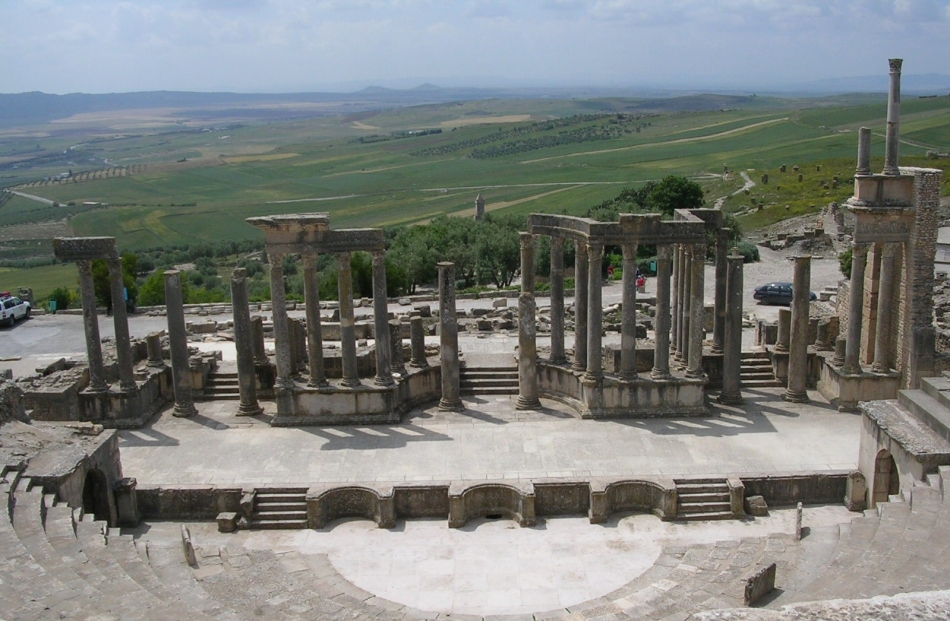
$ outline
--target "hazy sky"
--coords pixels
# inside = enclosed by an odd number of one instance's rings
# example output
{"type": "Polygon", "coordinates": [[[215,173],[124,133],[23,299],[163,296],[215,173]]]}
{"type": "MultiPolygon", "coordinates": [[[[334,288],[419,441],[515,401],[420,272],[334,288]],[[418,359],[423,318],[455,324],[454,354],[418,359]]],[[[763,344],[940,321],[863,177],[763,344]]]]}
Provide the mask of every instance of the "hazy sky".
{"type": "Polygon", "coordinates": [[[832,77],[886,74],[888,57],[903,57],[905,74],[950,73],[950,0],[127,0],[0,0],[0,92],[117,92],[147,90],[239,91],[354,90],[371,84],[406,87],[428,81],[445,86],[464,85],[742,87],[760,89],[832,77]]]}

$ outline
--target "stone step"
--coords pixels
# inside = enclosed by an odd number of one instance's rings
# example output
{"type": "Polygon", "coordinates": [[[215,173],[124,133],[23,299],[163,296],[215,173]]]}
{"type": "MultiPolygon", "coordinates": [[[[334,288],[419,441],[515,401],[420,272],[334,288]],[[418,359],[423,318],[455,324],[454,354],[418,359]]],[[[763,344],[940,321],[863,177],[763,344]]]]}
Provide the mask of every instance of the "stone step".
{"type": "Polygon", "coordinates": [[[271,519],[253,520],[249,521],[249,528],[253,530],[269,530],[292,529],[308,529],[308,524],[306,519],[271,519]]]}
{"type": "Polygon", "coordinates": [[[460,381],[460,388],[501,387],[518,387],[519,383],[517,378],[511,379],[482,379],[474,380],[466,378],[460,381]]]}
{"type": "Polygon", "coordinates": [[[726,512],[731,514],[731,504],[728,502],[684,502],[681,500],[678,507],[678,515],[686,514],[726,512]]]}
{"type": "Polygon", "coordinates": [[[919,420],[928,426],[936,433],[950,442],[950,410],[938,400],[923,390],[901,390],[898,394],[898,402],[919,420]]]}
{"type": "Polygon", "coordinates": [[[920,383],[920,388],[925,392],[939,401],[946,407],[950,409],[950,378],[942,377],[933,377],[929,378],[921,378],[920,383]]]}
{"type": "Polygon", "coordinates": [[[492,387],[464,388],[460,387],[460,394],[467,395],[513,395],[518,394],[519,391],[518,387],[492,387]]]}
{"type": "Polygon", "coordinates": [[[306,509],[306,503],[304,499],[299,501],[269,501],[265,503],[257,503],[255,506],[258,511],[264,510],[271,511],[297,511],[306,509]]]}
{"type": "Polygon", "coordinates": [[[748,381],[749,380],[774,380],[776,375],[770,370],[766,370],[764,371],[744,371],[740,372],[740,380],[748,381]]]}
{"type": "Polygon", "coordinates": [[[764,360],[768,361],[769,357],[768,352],[763,350],[745,350],[740,353],[740,358],[742,361],[753,360],[764,360]]]}
{"type": "Polygon", "coordinates": [[[768,380],[741,380],[742,388],[775,388],[784,387],[783,383],[776,379],[768,380]]]}
{"type": "Polygon", "coordinates": [[[252,522],[269,521],[278,521],[283,520],[300,521],[298,520],[306,521],[307,517],[307,511],[305,507],[303,510],[269,510],[263,511],[259,510],[252,513],[252,522]]]}
{"type": "Polygon", "coordinates": [[[210,380],[238,380],[238,372],[227,372],[217,371],[215,372],[209,373],[208,378],[210,380]]]}
{"type": "Polygon", "coordinates": [[[675,520],[695,521],[729,520],[734,518],[731,511],[712,511],[708,512],[686,513],[678,513],[675,520]]]}
{"type": "Polygon", "coordinates": [[[699,502],[729,502],[730,497],[728,491],[724,492],[720,492],[696,492],[686,493],[678,492],[678,496],[681,502],[685,499],[692,503],[699,502]]]}
{"type": "Polygon", "coordinates": [[[257,504],[274,502],[298,502],[305,503],[307,491],[296,488],[266,488],[257,490],[254,497],[257,504]]]}
{"type": "Polygon", "coordinates": [[[165,585],[170,590],[176,594],[176,599],[189,607],[213,618],[244,618],[243,615],[237,615],[234,610],[217,599],[210,596],[198,582],[184,559],[181,546],[167,547],[147,545],[136,546],[140,554],[145,556],[154,573],[165,585]]]}

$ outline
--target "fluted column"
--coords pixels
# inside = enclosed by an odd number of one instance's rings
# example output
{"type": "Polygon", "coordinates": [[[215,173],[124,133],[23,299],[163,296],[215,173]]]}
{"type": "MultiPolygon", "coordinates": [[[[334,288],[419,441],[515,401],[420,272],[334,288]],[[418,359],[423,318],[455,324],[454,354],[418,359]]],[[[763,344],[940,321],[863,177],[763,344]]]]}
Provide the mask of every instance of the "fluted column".
{"type": "Polygon", "coordinates": [[[164,271],[166,309],[175,403],[172,414],[177,417],[190,417],[198,414],[193,399],[193,383],[191,373],[183,308],[183,301],[180,272],[176,270],[164,271]]]}
{"type": "Polygon", "coordinates": [[[575,342],[574,346],[575,354],[572,368],[577,371],[584,371],[587,367],[587,357],[588,291],[589,287],[588,278],[588,252],[586,242],[576,240],[575,245],[575,319],[575,342]]]}
{"type": "Polygon", "coordinates": [[[388,305],[385,260],[385,252],[381,250],[372,253],[373,278],[373,294],[376,359],[376,375],[374,383],[379,386],[389,386],[395,384],[392,375],[392,357],[390,331],[388,315],[388,305]]]}
{"type": "Polygon", "coordinates": [[[441,381],[442,395],[439,405],[439,410],[458,411],[463,410],[464,406],[460,397],[460,371],[455,289],[455,267],[453,263],[441,261],[438,265],[439,273],[439,302],[441,381]]]}
{"type": "Polygon", "coordinates": [[[807,349],[808,345],[807,334],[809,322],[810,294],[810,274],[811,256],[795,256],[795,261],[791,310],[791,324],[789,348],[787,389],[784,397],[786,401],[795,402],[808,402],[807,389],[807,349]]]}
{"type": "Polygon", "coordinates": [[[277,374],[275,389],[279,391],[288,391],[293,389],[294,383],[292,379],[293,363],[291,349],[290,331],[286,307],[286,296],[284,283],[283,266],[284,254],[269,253],[270,271],[271,300],[275,347],[276,368],[277,374]]]}
{"type": "Polygon", "coordinates": [[[553,236],[550,240],[550,304],[551,335],[550,363],[559,364],[566,362],[564,336],[564,238],[553,236]]]}
{"type": "Polygon", "coordinates": [[[351,252],[343,252],[338,254],[339,273],[338,283],[342,363],[342,378],[341,385],[345,387],[355,387],[360,385],[356,348],[351,259],[351,252]]]}
{"type": "Polygon", "coordinates": [[[726,277],[727,283],[727,296],[725,313],[723,353],[723,373],[722,390],[719,397],[720,402],[726,404],[739,404],[743,402],[741,391],[741,358],[742,336],[743,286],[743,258],[734,247],[732,254],[727,258],[728,266],[726,277]]]}
{"type": "Polygon", "coordinates": [[[91,261],[85,260],[76,261],[79,273],[79,279],[85,336],[90,378],[90,382],[86,390],[92,392],[103,392],[109,389],[105,376],[96,306],[96,300],[92,272],[91,261]]]}
{"type": "Polygon", "coordinates": [[[887,114],[887,124],[886,135],[884,175],[899,175],[899,146],[900,124],[901,92],[901,77],[902,59],[889,59],[890,70],[889,75],[890,79],[887,114]]]}
{"type": "Polygon", "coordinates": [[[889,371],[891,366],[890,355],[890,347],[891,335],[890,331],[892,311],[891,306],[895,276],[895,244],[886,242],[883,246],[878,299],[875,352],[872,370],[877,373],[885,373],[889,371]]]}
{"type": "Polygon", "coordinates": [[[313,253],[308,253],[303,255],[304,270],[305,312],[307,328],[307,348],[309,372],[308,386],[313,387],[327,386],[328,382],[326,378],[323,355],[322,326],[320,313],[319,280],[317,265],[317,255],[313,253]]]}
{"type": "Polygon", "coordinates": [[[852,251],[852,268],[850,281],[848,329],[845,356],[845,363],[841,370],[847,374],[858,374],[862,372],[860,364],[860,345],[861,339],[865,272],[867,260],[868,244],[853,244],[852,251]]]}
{"type": "Polygon", "coordinates": [[[658,245],[657,250],[657,295],[656,308],[654,365],[651,375],[652,379],[663,380],[671,378],[669,367],[670,351],[670,330],[671,320],[670,311],[671,291],[672,247],[668,245],[658,245]]]}
{"type": "Polygon", "coordinates": [[[518,361],[519,383],[519,393],[516,403],[516,409],[523,410],[540,408],[537,369],[535,277],[535,237],[529,233],[520,233],[521,251],[521,270],[522,290],[520,295],[518,312],[519,320],[519,352],[518,361]]]}
{"type": "Polygon", "coordinates": [[[692,255],[690,266],[690,280],[688,345],[687,376],[693,378],[703,378],[705,374],[702,363],[704,328],[704,266],[705,244],[696,244],[691,247],[692,255]]]}
{"type": "Polygon", "coordinates": [[[636,257],[638,245],[634,244],[624,244],[622,248],[623,256],[621,346],[621,362],[620,377],[625,380],[632,380],[637,378],[636,358],[636,322],[637,290],[636,279],[637,266],[636,257]]]}
{"type": "Polygon", "coordinates": [[[127,315],[124,280],[122,269],[121,259],[117,257],[107,260],[109,274],[110,288],[113,310],[117,364],[121,391],[128,391],[135,390],[134,368],[131,351],[131,346],[127,315]]]}
{"type": "Polygon", "coordinates": [[[715,286],[713,339],[711,350],[713,354],[723,354],[726,315],[727,281],[728,277],[727,273],[729,264],[728,253],[728,242],[732,230],[728,228],[721,228],[716,233],[716,247],[715,286]]]}
{"type": "Polygon", "coordinates": [[[602,318],[603,314],[601,269],[604,252],[604,246],[599,243],[589,243],[588,248],[588,307],[587,340],[587,366],[584,379],[597,381],[603,378],[602,363],[602,318]]]}
{"type": "Polygon", "coordinates": [[[261,414],[262,410],[257,400],[256,385],[256,374],[253,349],[251,322],[249,308],[246,273],[245,268],[237,268],[232,272],[231,283],[231,289],[234,335],[240,400],[237,416],[252,416],[261,414]]]}

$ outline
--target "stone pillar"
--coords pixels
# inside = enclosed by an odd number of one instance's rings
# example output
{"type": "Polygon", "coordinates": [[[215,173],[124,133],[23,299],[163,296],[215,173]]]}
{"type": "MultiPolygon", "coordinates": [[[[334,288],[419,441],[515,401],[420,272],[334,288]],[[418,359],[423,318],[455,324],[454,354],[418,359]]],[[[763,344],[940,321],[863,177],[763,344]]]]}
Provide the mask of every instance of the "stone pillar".
{"type": "Polygon", "coordinates": [[[193,386],[191,373],[183,308],[182,290],[179,271],[175,270],[164,271],[165,287],[165,294],[169,340],[175,401],[173,415],[179,417],[189,417],[197,414],[193,399],[193,386]]]}
{"type": "Polygon", "coordinates": [[[858,374],[862,372],[860,364],[860,351],[865,272],[868,248],[868,244],[853,244],[852,248],[853,252],[852,269],[850,281],[848,330],[845,354],[845,361],[842,371],[847,374],[858,374]]]}
{"type": "Polygon", "coordinates": [[[476,198],[476,207],[475,220],[480,223],[484,218],[485,212],[485,201],[481,194],[478,194],[476,198]]]}
{"type": "Polygon", "coordinates": [[[775,352],[787,353],[789,350],[791,327],[791,309],[779,309],[777,332],[777,338],[775,348],[775,352]]]}
{"type": "Polygon", "coordinates": [[[679,311],[680,315],[679,324],[679,332],[677,342],[677,358],[682,362],[687,363],[689,354],[691,297],[692,288],[691,284],[693,272],[692,267],[692,249],[682,244],[680,253],[682,258],[681,267],[679,311]]]}
{"type": "Polygon", "coordinates": [[[872,370],[877,373],[885,373],[889,371],[891,366],[890,355],[892,299],[895,276],[895,244],[886,242],[883,246],[881,265],[881,277],[877,301],[877,318],[875,352],[872,370]]]}
{"type": "Polygon", "coordinates": [[[338,254],[339,272],[338,286],[339,300],[341,345],[342,355],[342,378],[341,385],[345,387],[355,387],[360,385],[356,347],[352,279],[351,252],[343,252],[338,254]]]}
{"type": "Polygon", "coordinates": [[[636,360],[636,317],[637,294],[636,279],[637,266],[636,259],[638,244],[625,244],[621,247],[623,252],[622,303],[621,349],[621,362],[620,377],[625,380],[632,380],[637,378],[636,360]]]}
{"type": "Polygon", "coordinates": [[[550,240],[550,295],[551,345],[549,361],[553,364],[561,364],[566,362],[564,336],[564,238],[553,236],[550,240]]]}
{"type": "Polygon", "coordinates": [[[439,410],[460,411],[465,409],[460,397],[460,369],[458,345],[458,330],[456,310],[455,285],[455,265],[450,262],[440,262],[438,266],[439,272],[439,292],[440,350],[442,395],[439,405],[439,410]]]}
{"type": "Polygon", "coordinates": [[[238,268],[233,271],[231,281],[231,289],[233,313],[233,322],[240,401],[237,416],[253,416],[263,413],[256,395],[256,377],[247,286],[246,269],[238,268]]]}
{"type": "Polygon", "coordinates": [[[716,254],[714,316],[713,341],[711,349],[712,354],[723,354],[723,346],[726,320],[727,274],[729,261],[727,257],[728,251],[728,242],[732,230],[728,228],[721,228],[716,233],[716,254]]]}
{"type": "Polygon", "coordinates": [[[148,334],[146,338],[147,356],[147,366],[154,368],[162,368],[165,366],[163,356],[161,342],[162,332],[153,332],[148,334]]]}
{"type": "Polygon", "coordinates": [[[866,127],[860,127],[859,132],[858,161],[855,173],[856,176],[866,176],[871,175],[871,129],[866,127]]]}
{"type": "Polygon", "coordinates": [[[670,340],[670,326],[671,322],[670,309],[672,261],[672,247],[668,245],[660,245],[656,247],[658,252],[657,263],[657,295],[655,325],[655,341],[654,364],[651,377],[656,380],[665,380],[671,377],[669,370],[670,340]]]}
{"type": "Polygon", "coordinates": [[[795,256],[795,263],[791,309],[791,324],[789,350],[788,373],[787,388],[784,397],[786,401],[795,402],[807,402],[807,364],[808,346],[807,335],[809,323],[810,295],[810,256],[795,256]]]}
{"type": "Polygon", "coordinates": [[[110,288],[113,310],[113,319],[115,334],[116,353],[120,387],[121,391],[132,391],[136,389],[126,306],[124,279],[122,269],[121,259],[117,257],[107,260],[109,274],[110,288]]]}
{"type": "Polygon", "coordinates": [[[429,366],[426,358],[425,349],[425,336],[423,320],[420,312],[414,309],[410,314],[410,328],[411,350],[410,366],[414,368],[424,368],[429,366]]]}
{"type": "Polygon", "coordinates": [[[588,248],[588,312],[587,335],[587,368],[584,376],[586,380],[597,381],[603,378],[602,363],[602,317],[603,313],[602,298],[602,285],[601,268],[604,251],[603,245],[599,243],[589,243],[588,248]]]}
{"type": "Polygon", "coordinates": [[[889,75],[890,79],[887,114],[887,121],[885,155],[885,162],[883,174],[896,176],[900,174],[899,167],[899,137],[901,94],[900,95],[902,59],[889,59],[890,70],[889,75]]]}
{"type": "Polygon", "coordinates": [[[699,378],[706,377],[702,363],[704,328],[704,266],[705,244],[696,244],[692,246],[691,274],[690,279],[688,360],[686,375],[691,378],[699,378]]]}
{"type": "Polygon", "coordinates": [[[576,240],[575,245],[575,324],[575,354],[572,368],[576,371],[585,371],[587,366],[587,352],[588,292],[589,287],[588,276],[588,254],[586,242],[576,240]]]}
{"type": "Polygon", "coordinates": [[[251,318],[252,347],[255,365],[265,365],[270,363],[266,353],[263,325],[263,317],[256,315],[251,318]]]}
{"type": "Polygon", "coordinates": [[[743,290],[743,258],[734,247],[732,254],[728,257],[726,314],[724,329],[723,370],[722,390],[719,397],[720,404],[739,404],[743,402],[741,391],[741,360],[742,338],[743,290]]]}
{"type": "Polygon", "coordinates": [[[78,260],[76,262],[78,269],[88,362],[89,366],[90,382],[86,390],[90,392],[106,392],[109,388],[105,376],[96,306],[96,300],[90,260],[78,260]]]}
{"type": "Polygon", "coordinates": [[[678,346],[679,342],[678,335],[679,328],[680,288],[682,282],[680,271],[682,258],[680,252],[681,248],[679,244],[672,245],[672,278],[671,301],[671,345],[670,350],[675,360],[678,355],[678,346]]]}
{"type": "Polygon", "coordinates": [[[289,391],[293,389],[294,383],[291,377],[293,373],[290,332],[286,306],[286,297],[283,272],[283,264],[284,254],[268,253],[270,264],[270,280],[272,313],[275,344],[277,377],[275,387],[276,391],[289,391]]]}
{"type": "Polygon", "coordinates": [[[307,354],[309,370],[308,387],[315,387],[327,386],[328,382],[326,378],[323,355],[322,328],[320,310],[319,287],[319,279],[317,265],[317,255],[313,253],[303,254],[304,272],[305,306],[305,313],[307,329],[307,354]]]}
{"type": "Polygon", "coordinates": [[[390,378],[394,372],[404,377],[408,374],[404,363],[402,330],[402,322],[398,319],[394,319],[389,322],[390,351],[392,356],[390,378]]]}
{"type": "Polygon", "coordinates": [[[392,376],[392,362],[393,356],[391,350],[392,345],[390,335],[385,260],[386,253],[382,250],[372,252],[373,280],[373,295],[376,359],[376,376],[373,384],[380,386],[390,386],[394,384],[392,376]]]}
{"type": "Polygon", "coordinates": [[[522,232],[520,236],[521,252],[521,270],[522,290],[519,299],[518,315],[519,353],[518,357],[519,393],[516,403],[516,410],[540,409],[537,369],[535,277],[535,237],[529,233],[522,232]]]}
{"type": "Polygon", "coordinates": [[[839,335],[836,339],[834,345],[834,354],[831,360],[831,365],[839,368],[843,366],[845,362],[846,355],[847,337],[839,335]]]}

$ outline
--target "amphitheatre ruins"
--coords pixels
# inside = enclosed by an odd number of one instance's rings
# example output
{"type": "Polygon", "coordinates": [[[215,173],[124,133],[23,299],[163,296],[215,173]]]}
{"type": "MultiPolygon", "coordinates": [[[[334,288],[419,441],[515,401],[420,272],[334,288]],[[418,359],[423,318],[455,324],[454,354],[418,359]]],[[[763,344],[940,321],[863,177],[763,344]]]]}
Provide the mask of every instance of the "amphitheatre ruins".
{"type": "MultiPolygon", "coordinates": [[[[232,305],[183,305],[180,273],[165,272],[166,305],[127,316],[116,240],[110,237],[58,238],[56,256],[77,265],[83,304],[81,315],[56,315],[84,334],[85,351],[0,380],[0,485],[7,507],[0,517],[0,619],[469,619],[947,619],[950,601],[950,383],[937,350],[933,294],[941,170],[899,166],[901,60],[891,60],[885,165],[873,172],[868,129],[859,131],[853,196],[807,232],[853,250],[853,271],[811,301],[813,257],[800,254],[786,265],[794,291],[791,307],[752,321],[743,263],[716,208],[675,210],[673,216],[622,214],[616,223],[537,212],[521,235],[521,291],[457,295],[453,263],[440,263],[437,292],[405,299],[386,298],[385,240],[381,229],[335,229],[324,212],[254,217],[247,222],[263,231],[270,262],[271,303],[249,303],[244,269],[231,275],[232,305]],[[97,258],[108,261],[114,312],[110,322],[97,315],[90,265],[97,258]],[[298,304],[285,299],[282,256],[301,255],[307,300],[298,304]],[[354,299],[350,256],[357,251],[372,255],[373,299],[354,299]],[[320,254],[339,260],[339,303],[320,300],[316,264],[320,254]],[[635,260],[640,245],[657,246],[656,278],[639,288],[635,260]],[[601,281],[604,247],[622,247],[624,267],[620,284],[601,281]],[[535,265],[539,238],[550,238],[549,289],[538,291],[535,265]],[[575,248],[574,289],[566,288],[565,247],[575,248]]],[[[29,326],[52,325],[53,316],[40,315],[29,326]]]]}

